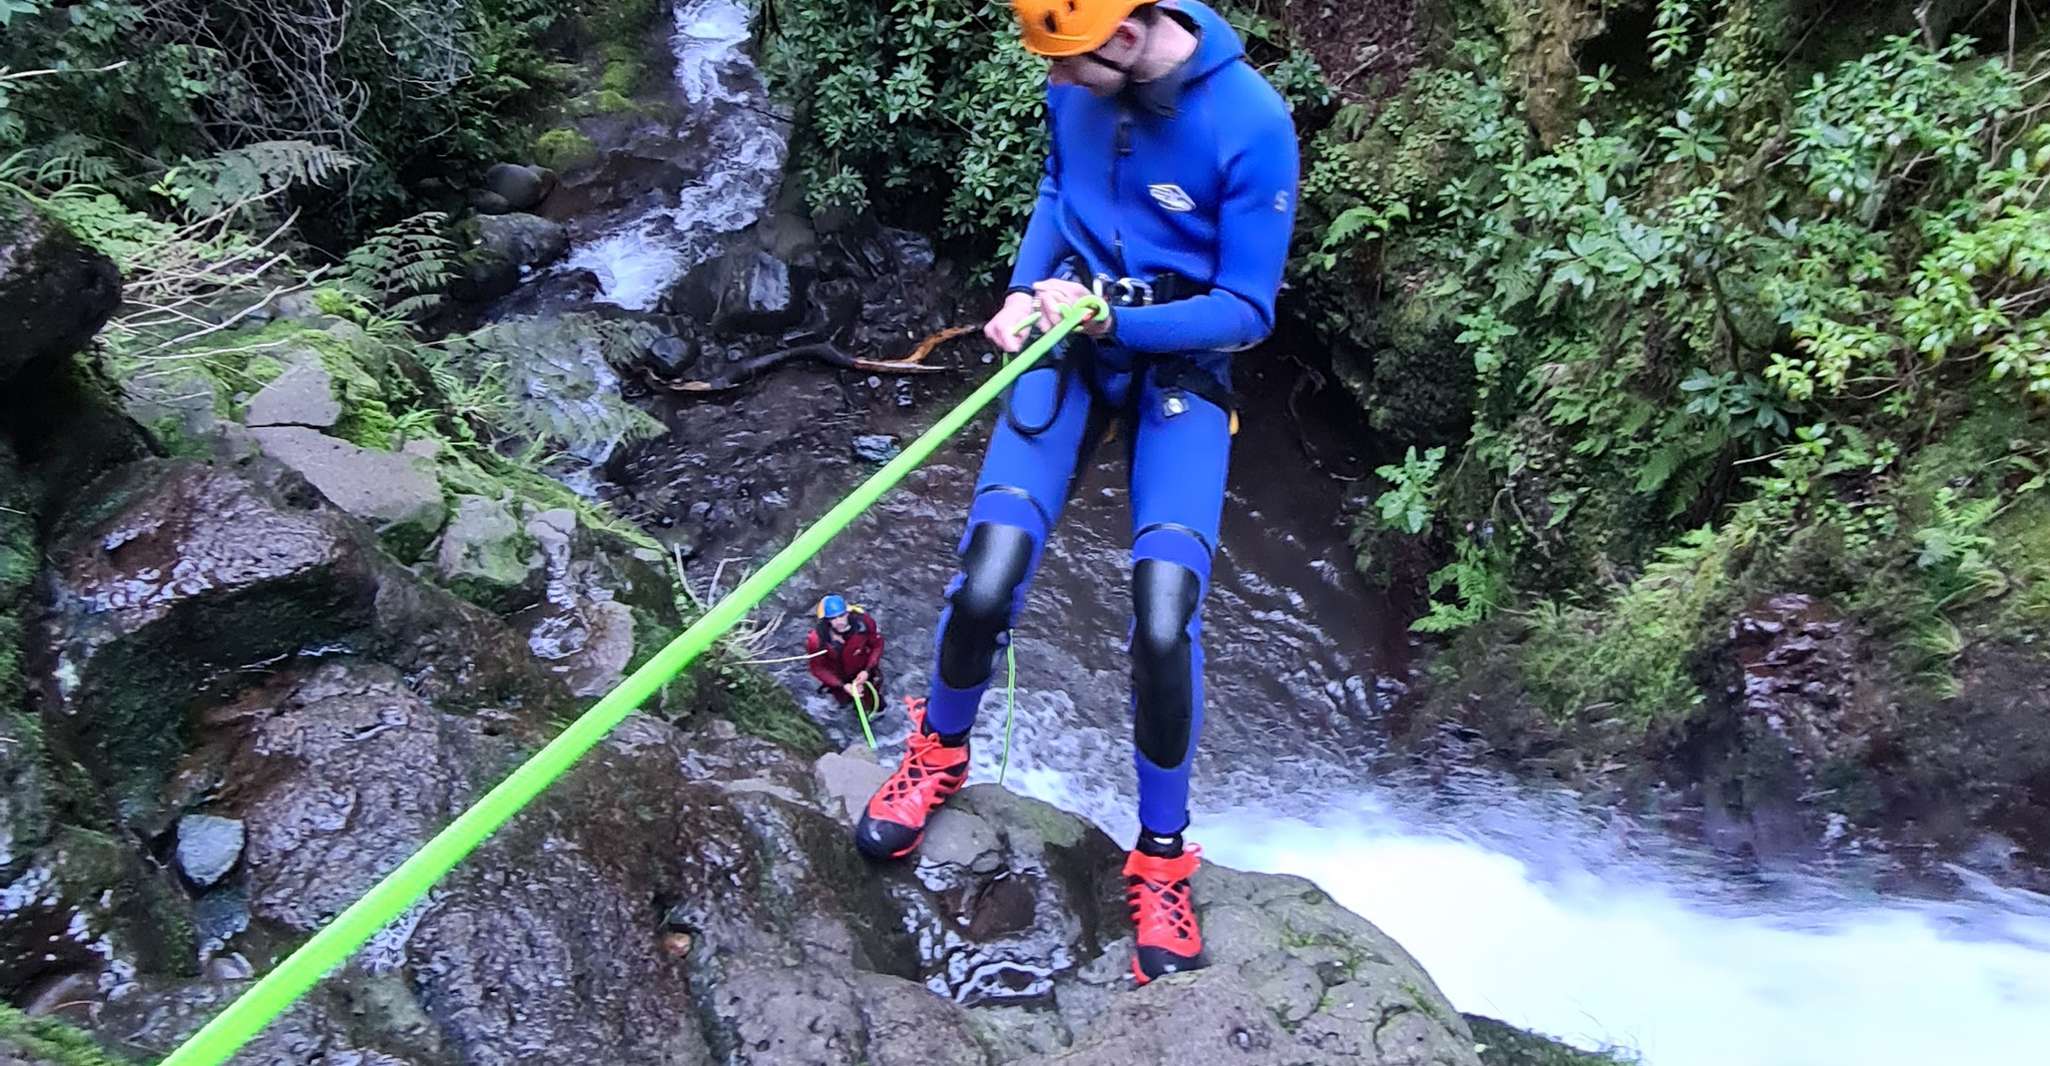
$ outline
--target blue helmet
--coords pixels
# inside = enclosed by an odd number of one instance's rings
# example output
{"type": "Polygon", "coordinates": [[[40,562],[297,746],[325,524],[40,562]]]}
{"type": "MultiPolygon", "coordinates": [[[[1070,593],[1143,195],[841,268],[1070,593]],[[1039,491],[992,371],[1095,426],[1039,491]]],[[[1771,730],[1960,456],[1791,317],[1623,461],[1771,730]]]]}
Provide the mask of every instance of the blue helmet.
{"type": "Polygon", "coordinates": [[[844,598],[838,595],[827,595],[819,603],[816,610],[819,618],[828,619],[839,617],[848,613],[849,607],[844,598]]]}

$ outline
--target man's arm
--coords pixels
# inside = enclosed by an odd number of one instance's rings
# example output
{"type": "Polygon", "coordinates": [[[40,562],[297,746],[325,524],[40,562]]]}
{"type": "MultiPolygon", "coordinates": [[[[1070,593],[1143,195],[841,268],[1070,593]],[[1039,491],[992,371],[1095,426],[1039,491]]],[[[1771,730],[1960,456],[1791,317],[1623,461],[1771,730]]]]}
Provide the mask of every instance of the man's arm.
{"type": "Polygon", "coordinates": [[[818,633],[814,630],[807,636],[806,651],[809,656],[808,665],[809,672],[824,686],[834,689],[843,688],[849,680],[839,676],[832,661],[834,657],[829,654],[821,654],[822,644],[818,633]]]}
{"type": "MultiPolygon", "coordinates": [[[[1028,290],[1032,284],[1052,276],[1059,265],[1074,253],[1059,223],[1060,180],[1058,155],[1051,143],[1039,187],[1037,200],[1015,260],[1010,286],[1013,291],[1028,290]]],[[[1046,106],[1049,130],[1054,126],[1053,87],[1049,85],[1046,106]]]]}
{"type": "Polygon", "coordinates": [[[1241,138],[1227,149],[1225,195],[1219,211],[1218,270],[1212,291],[1200,297],[1115,311],[1112,329],[1117,342],[1138,351],[1161,352],[1244,349],[1263,340],[1274,330],[1276,298],[1283,279],[1294,218],[1298,173],[1298,148],[1292,122],[1277,100],[1273,113],[1243,127],[1241,138]]]}
{"type": "Polygon", "coordinates": [[[873,636],[873,641],[869,653],[861,667],[861,671],[873,673],[877,669],[883,654],[885,642],[879,626],[872,615],[868,615],[867,619],[873,636]]]}

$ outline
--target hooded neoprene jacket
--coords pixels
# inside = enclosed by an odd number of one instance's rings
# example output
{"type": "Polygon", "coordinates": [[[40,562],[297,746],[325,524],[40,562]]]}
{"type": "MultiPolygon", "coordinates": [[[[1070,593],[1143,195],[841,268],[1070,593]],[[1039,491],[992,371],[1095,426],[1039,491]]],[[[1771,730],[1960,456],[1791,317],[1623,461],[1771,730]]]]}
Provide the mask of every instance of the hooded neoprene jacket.
{"type": "Polygon", "coordinates": [[[1062,264],[1077,259],[1085,268],[1084,284],[1098,274],[1147,280],[1169,272],[1212,287],[1206,295],[1154,305],[1119,308],[1114,315],[1114,342],[1139,352],[1235,351],[1258,343],[1271,332],[1293,224],[1298,176],[1297,137],[1284,99],[1246,62],[1239,37],[1217,13],[1195,0],[1164,0],[1161,6],[1191,22],[1200,38],[1196,53],[1171,76],[1181,82],[1166,113],[1136,104],[1129,92],[1105,100],[1078,86],[1049,85],[1047,96],[1052,145],[1033,216],[1015,262],[1012,285],[1023,286],[1057,275],[1062,264]]]}

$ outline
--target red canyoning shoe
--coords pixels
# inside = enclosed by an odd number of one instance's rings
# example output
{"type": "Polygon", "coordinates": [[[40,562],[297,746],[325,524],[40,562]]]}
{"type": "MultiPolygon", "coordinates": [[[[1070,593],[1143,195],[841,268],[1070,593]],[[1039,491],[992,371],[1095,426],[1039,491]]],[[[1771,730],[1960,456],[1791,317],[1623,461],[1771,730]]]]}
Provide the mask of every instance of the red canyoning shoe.
{"type": "Polygon", "coordinates": [[[959,745],[950,745],[925,729],[925,701],[906,698],[906,705],[913,727],[904,758],[869,801],[855,829],[855,845],[865,857],[875,862],[903,858],[918,846],[931,814],[966,783],[971,753],[965,738],[959,745]]]}
{"type": "Polygon", "coordinates": [[[1140,986],[1166,974],[1199,970],[1208,965],[1189,879],[1199,866],[1200,847],[1189,845],[1170,857],[1134,849],[1124,867],[1127,900],[1137,935],[1132,962],[1133,975],[1140,986]]]}

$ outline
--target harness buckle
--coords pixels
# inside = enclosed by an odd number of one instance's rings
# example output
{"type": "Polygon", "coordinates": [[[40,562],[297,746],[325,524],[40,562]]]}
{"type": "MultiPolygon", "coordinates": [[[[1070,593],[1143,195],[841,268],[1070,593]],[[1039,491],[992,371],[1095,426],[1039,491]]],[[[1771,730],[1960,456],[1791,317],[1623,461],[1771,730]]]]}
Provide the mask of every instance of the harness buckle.
{"type": "Polygon", "coordinates": [[[1128,277],[1114,278],[1106,274],[1097,274],[1094,280],[1094,290],[1097,296],[1113,306],[1148,306],[1154,302],[1154,289],[1151,283],[1140,279],[1128,277]]]}

